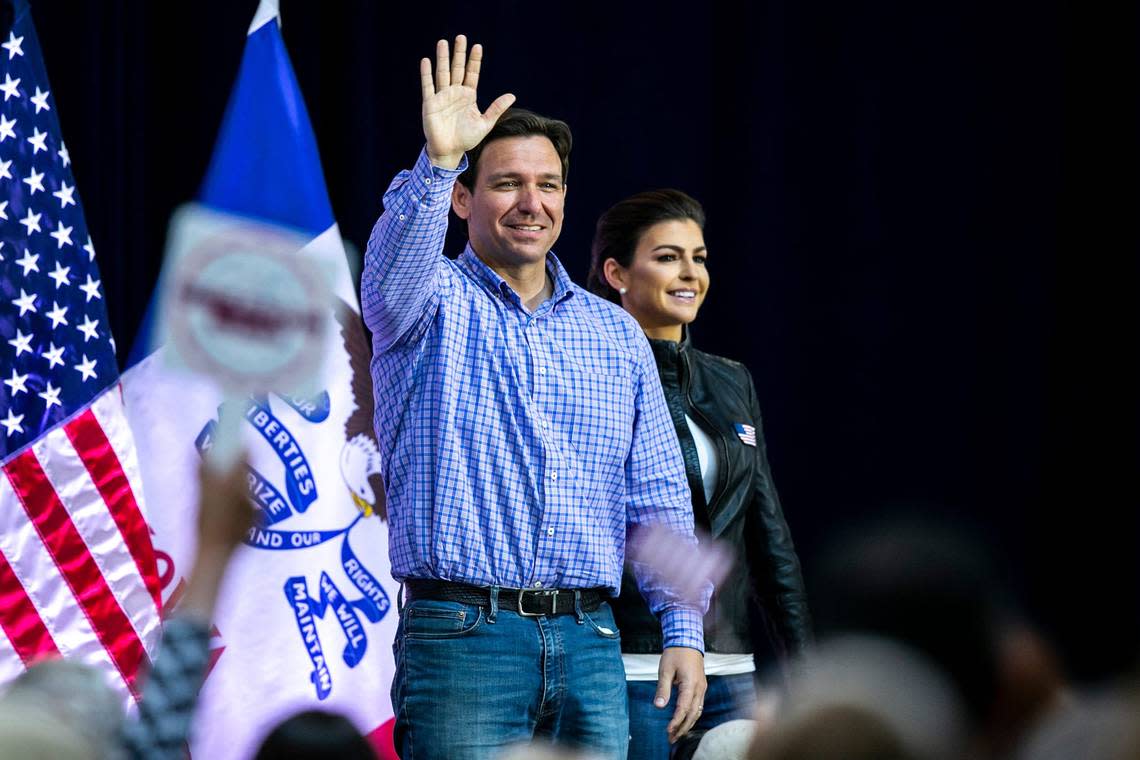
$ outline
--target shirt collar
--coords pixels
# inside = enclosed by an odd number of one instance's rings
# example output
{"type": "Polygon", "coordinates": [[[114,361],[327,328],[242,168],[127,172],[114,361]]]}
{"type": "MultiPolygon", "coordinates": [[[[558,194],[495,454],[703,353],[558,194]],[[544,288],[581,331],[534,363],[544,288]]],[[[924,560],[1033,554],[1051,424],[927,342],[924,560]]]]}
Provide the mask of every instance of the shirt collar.
{"type": "MultiPolygon", "coordinates": [[[[518,296],[504,279],[479,258],[468,242],[458,261],[474,278],[492,292],[504,298],[518,300],[518,296]]],[[[572,281],[559,260],[553,252],[548,252],[546,259],[546,270],[553,283],[553,293],[548,302],[554,305],[560,303],[574,295],[574,286],[572,281]]]]}

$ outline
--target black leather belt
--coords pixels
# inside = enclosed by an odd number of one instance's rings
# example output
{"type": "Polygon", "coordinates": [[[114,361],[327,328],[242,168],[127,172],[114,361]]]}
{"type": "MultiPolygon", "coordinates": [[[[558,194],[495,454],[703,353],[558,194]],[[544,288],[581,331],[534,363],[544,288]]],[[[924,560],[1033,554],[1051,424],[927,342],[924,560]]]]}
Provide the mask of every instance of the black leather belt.
{"type": "MultiPolygon", "coordinates": [[[[498,588],[497,608],[514,611],[523,616],[574,614],[577,608],[584,612],[593,612],[610,596],[601,588],[574,589],[526,589],[498,588]]],[[[407,579],[404,584],[407,600],[432,599],[469,604],[489,608],[491,601],[491,589],[452,581],[428,579],[407,579]]]]}

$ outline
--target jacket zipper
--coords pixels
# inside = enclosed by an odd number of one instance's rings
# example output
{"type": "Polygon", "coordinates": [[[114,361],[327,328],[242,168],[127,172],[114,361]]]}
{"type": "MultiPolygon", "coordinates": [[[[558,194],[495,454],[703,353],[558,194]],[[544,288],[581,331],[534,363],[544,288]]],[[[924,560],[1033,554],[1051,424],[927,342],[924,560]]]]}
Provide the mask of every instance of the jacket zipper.
{"type": "Polygon", "coordinates": [[[707,504],[706,508],[708,513],[710,531],[712,527],[715,507],[719,505],[725,490],[727,467],[727,447],[721,434],[704,414],[693,404],[690,393],[691,387],[689,360],[686,355],[681,354],[681,363],[684,371],[683,378],[683,390],[687,408],[686,413],[692,412],[699,420],[704,422],[703,430],[716,441],[718,458],[717,467],[717,482],[712,501],[707,504]]]}

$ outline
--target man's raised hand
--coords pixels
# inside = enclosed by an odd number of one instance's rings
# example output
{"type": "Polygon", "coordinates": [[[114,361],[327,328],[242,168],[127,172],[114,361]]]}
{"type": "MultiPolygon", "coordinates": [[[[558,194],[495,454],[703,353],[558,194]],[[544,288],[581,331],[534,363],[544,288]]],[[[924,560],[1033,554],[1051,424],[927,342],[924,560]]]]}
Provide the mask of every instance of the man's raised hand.
{"type": "Polygon", "coordinates": [[[456,36],[454,55],[450,55],[447,40],[438,40],[434,78],[430,59],[424,57],[420,63],[421,86],[423,99],[422,112],[423,126],[429,158],[434,165],[450,169],[457,167],[464,153],[478,144],[516,99],[512,94],[501,95],[487,109],[485,113],[480,113],[476,99],[478,81],[482,57],[482,45],[476,44],[472,48],[468,59],[466,36],[456,36]]]}

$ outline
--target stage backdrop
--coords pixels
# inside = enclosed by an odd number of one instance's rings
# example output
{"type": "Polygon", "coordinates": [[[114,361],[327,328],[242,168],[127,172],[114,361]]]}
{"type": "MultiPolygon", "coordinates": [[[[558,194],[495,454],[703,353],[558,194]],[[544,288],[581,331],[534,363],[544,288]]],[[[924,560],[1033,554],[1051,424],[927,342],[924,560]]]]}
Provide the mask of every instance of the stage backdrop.
{"type": "MultiPolygon", "coordinates": [[[[1086,10],[1061,2],[728,2],[475,3],[447,0],[426,4],[283,0],[283,31],[311,114],[336,217],[347,240],[362,249],[391,175],[412,163],[421,144],[417,66],[439,37],[463,32],[486,45],[482,103],[509,89],[527,107],[566,119],[575,131],[565,229],[557,250],[579,282],[585,273],[594,220],[611,202],[645,188],[676,185],[707,205],[712,290],[692,334],[702,348],[744,361],[755,375],[776,480],[810,576],[814,555],[836,529],[897,509],[976,528],[995,546],[1026,609],[1055,637],[1076,674],[1096,678],[1132,658],[1138,636],[1135,472],[1140,458],[1136,371],[1131,367],[1140,322],[1135,224],[1138,9],[1086,10]],[[1091,614],[1088,597],[1104,592],[1117,601],[1091,614]]],[[[37,18],[92,231],[121,352],[138,324],[155,281],[169,211],[196,193],[243,49],[240,37],[256,1],[159,4],[120,0],[78,5],[52,0],[36,3],[37,18]]]]}

